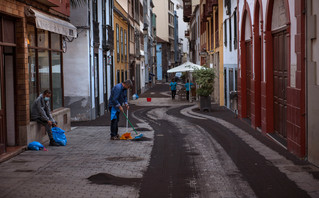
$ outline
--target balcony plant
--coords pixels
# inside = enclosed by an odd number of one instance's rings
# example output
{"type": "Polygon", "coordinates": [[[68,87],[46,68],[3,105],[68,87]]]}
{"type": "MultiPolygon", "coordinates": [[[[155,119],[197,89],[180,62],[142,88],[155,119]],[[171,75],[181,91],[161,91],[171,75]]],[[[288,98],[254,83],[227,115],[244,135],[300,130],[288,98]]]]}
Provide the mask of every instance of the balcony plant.
{"type": "Polygon", "coordinates": [[[206,68],[204,69],[195,70],[194,72],[195,82],[196,82],[199,88],[198,87],[197,92],[200,97],[200,110],[202,111],[206,110],[210,111],[211,109],[211,99],[210,95],[213,93],[214,89],[214,81],[216,76],[215,74],[215,70],[211,68],[206,68]]]}

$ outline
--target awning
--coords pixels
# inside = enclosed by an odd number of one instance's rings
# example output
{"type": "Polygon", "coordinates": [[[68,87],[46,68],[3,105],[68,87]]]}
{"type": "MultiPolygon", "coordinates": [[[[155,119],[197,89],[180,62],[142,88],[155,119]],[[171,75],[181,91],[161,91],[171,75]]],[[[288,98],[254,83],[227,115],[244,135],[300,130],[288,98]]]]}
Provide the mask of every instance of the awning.
{"type": "Polygon", "coordinates": [[[41,12],[29,7],[26,7],[25,12],[26,16],[31,17],[35,17],[36,27],[40,29],[43,29],[52,32],[64,35],[65,36],[77,38],[77,28],[69,22],[65,21],[53,16],[51,16],[42,12],[41,12]]]}

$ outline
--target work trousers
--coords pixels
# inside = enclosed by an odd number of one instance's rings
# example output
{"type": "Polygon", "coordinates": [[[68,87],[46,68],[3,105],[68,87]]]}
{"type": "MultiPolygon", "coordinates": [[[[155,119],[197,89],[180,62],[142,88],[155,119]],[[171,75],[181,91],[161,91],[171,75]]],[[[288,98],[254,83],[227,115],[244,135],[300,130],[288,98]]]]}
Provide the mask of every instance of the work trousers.
{"type": "MultiPolygon", "coordinates": [[[[40,124],[44,126],[47,134],[48,134],[48,135],[50,142],[55,141],[53,140],[52,129],[51,131],[52,126],[49,125],[47,121],[40,119],[36,119],[31,121],[35,121],[40,124]]],[[[54,124],[54,123],[55,122],[51,123],[54,124]]]]}
{"type": "MultiPolygon", "coordinates": [[[[117,112],[116,113],[116,119],[111,120],[111,127],[110,125],[111,134],[110,132],[111,137],[117,136],[118,134],[118,125],[120,113],[119,111],[117,112]]],[[[111,113],[111,107],[110,109],[110,115],[111,113]]]]}

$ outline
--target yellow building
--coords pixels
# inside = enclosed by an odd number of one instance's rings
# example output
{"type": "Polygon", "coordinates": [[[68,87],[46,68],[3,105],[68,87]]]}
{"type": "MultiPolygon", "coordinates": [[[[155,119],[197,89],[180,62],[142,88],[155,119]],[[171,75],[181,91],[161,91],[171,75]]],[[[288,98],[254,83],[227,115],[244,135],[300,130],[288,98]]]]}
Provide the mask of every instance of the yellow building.
{"type": "Polygon", "coordinates": [[[128,65],[129,59],[129,53],[128,51],[129,41],[128,34],[129,36],[128,25],[128,15],[127,13],[120,4],[116,1],[114,1],[114,68],[115,84],[122,82],[129,78],[129,69],[128,65]]]}
{"type": "Polygon", "coordinates": [[[202,18],[201,23],[205,23],[205,32],[203,40],[203,44],[206,45],[205,49],[207,53],[206,60],[203,61],[207,67],[215,68],[216,75],[213,98],[214,98],[214,101],[219,102],[219,105],[224,106],[225,101],[224,100],[224,73],[223,64],[224,66],[223,59],[223,0],[201,0],[201,6],[202,18]]]}

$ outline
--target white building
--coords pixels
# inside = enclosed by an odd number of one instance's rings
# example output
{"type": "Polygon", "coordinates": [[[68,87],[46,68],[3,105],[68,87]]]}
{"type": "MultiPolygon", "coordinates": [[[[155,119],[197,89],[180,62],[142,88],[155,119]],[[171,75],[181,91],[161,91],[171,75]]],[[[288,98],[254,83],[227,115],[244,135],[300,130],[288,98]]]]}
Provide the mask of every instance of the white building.
{"type": "Polygon", "coordinates": [[[234,104],[231,105],[230,91],[237,91],[237,70],[238,54],[237,47],[238,49],[237,22],[237,0],[230,0],[224,5],[223,14],[223,27],[224,27],[223,31],[224,35],[223,37],[224,41],[223,40],[224,64],[224,72],[225,92],[224,96],[225,98],[225,106],[228,108],[235,109],[234,104]]]}
{"type": "Polygon", "coordinates": [[[112,64],[113,58],[113,35],[112,24],[113,19],[112,0],[94,0],[85,5],[75,8],[71,8],[71,13],[70,20],[78,29],[78,38],[68,44],[66,54],[63,59],[64,65],[64,86],[65,106],[71,108],[71,120],[75,121],[92,120],[104,114],[107,106],[111,88],[114,85],[113,78],[114,73],[112,64]]]}

